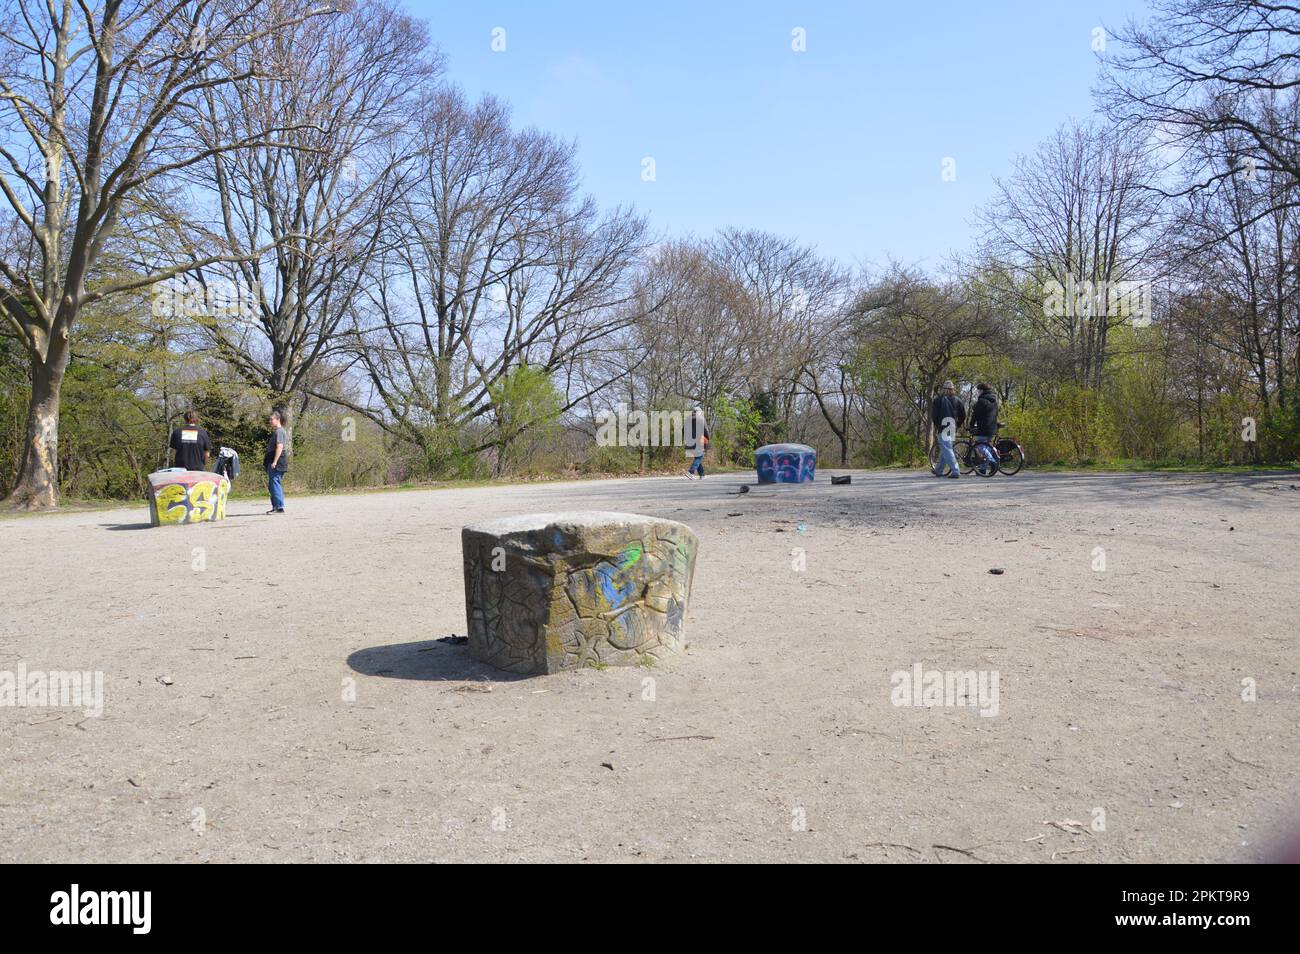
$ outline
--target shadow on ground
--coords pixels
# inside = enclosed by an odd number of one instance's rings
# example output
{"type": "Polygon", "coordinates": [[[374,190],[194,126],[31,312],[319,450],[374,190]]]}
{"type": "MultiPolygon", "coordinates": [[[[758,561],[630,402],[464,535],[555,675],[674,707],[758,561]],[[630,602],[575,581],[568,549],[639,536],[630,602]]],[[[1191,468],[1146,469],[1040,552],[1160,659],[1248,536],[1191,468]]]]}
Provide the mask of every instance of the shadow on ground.
{"type": "Polygon", "coordinates": [[[464,680],[507,682],[525,679],[531,677],[506,672],[476,661],[471,658],[465,645],[455,645],[434,640],[369,647],[355,651],[347,659],[348,665],[355,671],[364,675],[431,681],[464,680]]]}

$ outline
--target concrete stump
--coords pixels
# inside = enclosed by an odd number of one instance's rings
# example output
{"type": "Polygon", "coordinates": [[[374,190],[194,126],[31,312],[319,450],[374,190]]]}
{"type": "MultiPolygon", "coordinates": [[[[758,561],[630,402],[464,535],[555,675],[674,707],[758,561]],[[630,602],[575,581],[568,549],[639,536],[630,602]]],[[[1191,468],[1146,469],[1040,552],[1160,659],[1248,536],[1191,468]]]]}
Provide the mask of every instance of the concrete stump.
{"type": "Polygon", "coordinates": [[[469,651],[474,658],[501,669],[523,674],[548,673],[591,665],[629,665],[684,649],[684,622],[693,576],[698,539],[686,524],[639,515],[604,512],[569,512],[526,515],[499,519],[463,527],[462,536],[469,651]]]}
{"type": "Polygon", "coordinates": [[[763,445],[755,451],[755,461],[758,483],[762,484],[779,483],[796,483],[810,482],[814,480],[817,457],[817,451],[808,445],[789,443],[763,445]]]}
{"type": "Polygon", "coordinates": [[[211,472],[191,471],[180,468],[169,468],[148,475],[151,491],[148,499],[151,526],[186,524],[224,520],[226,513],[226,505],[231,482],[223,476],[211,472]]]}

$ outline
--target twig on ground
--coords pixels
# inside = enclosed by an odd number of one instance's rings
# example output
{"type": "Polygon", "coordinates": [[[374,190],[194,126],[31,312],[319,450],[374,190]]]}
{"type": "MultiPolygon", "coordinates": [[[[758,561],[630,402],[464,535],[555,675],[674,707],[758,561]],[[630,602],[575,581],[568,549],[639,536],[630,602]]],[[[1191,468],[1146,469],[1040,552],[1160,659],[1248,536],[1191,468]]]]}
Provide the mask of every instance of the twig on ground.
{"type": "Polygon", "coordinates": [[[1259,764],[1238,758],[1230,751],[1225,750],[1228,757],[1234,761],[1244,765],[1266,771],[1267,767],[1259,764]]]}

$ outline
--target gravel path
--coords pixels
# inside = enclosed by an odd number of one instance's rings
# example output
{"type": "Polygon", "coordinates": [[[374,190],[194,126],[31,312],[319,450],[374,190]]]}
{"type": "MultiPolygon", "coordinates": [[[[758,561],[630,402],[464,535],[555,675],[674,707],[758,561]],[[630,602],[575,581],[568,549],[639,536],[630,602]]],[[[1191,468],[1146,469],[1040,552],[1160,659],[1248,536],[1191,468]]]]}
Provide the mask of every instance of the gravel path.
{"type": "Polygon", "coordinates": [[[265,517],[262,502],[233,501],[224,524],[148,529],[146,507],[0,520],[0,672],[85,669],[104,673],[103,715],[72,708],[0,707],[0,861],[848,860],[917,862],[1249,860],[1267,856],[1300,820],[1300,595],[1300,477],[1039,474],[943,482],[915,472],[855,473],[853,485],[737,491],[741,477],[658,478],[292,498],[286,517],[265,517]],[[690,524],[701,538],[686,654],[662,666],[516,678],[484,668],[438,637],[465,633],[459,538],[461,525],[487,517],[556,509],[610,509],[670,517],[690,524]],[[894,705],[915,669],[974,673],[986,682],[982,705],[894,705]]]}

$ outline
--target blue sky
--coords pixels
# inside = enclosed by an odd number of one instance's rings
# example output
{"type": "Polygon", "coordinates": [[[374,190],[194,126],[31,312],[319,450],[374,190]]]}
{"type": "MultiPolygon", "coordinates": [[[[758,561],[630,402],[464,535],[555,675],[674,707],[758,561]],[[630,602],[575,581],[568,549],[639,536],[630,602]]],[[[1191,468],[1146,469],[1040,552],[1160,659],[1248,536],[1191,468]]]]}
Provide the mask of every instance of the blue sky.
{"type": "Polygon", "coordinates": [[[648,216],[657,236],[707,235],[724,226],[751,227],[794,236],[847,264],[881,264],[889,258],[932,265],[971,244],[973,214],[992,194],[994,177],[1008,174],[1014,154],[1030,151],[1068,117],[1088,117],[1098,65],[1092,32],[1144,14],[1139,0],[1029,0],[823,3],[733,2],[444,2],[407,0],[447,56],[447,77],[474,95],[491,93],[511,103],[518,125],[534,125],[577,143],[585,188],[604,205],[631,204],[648,216]],[[792,50],[792,29],[805,30],[806,53],[792,50]],[[642,181],[643,158],[654,158],[655,182],[642,181]],[[942,180],[944,158],[955,159],[955,181],[942,180]],[[494,28],[504,29],[505,51],[492,51],[494,28]]]}

